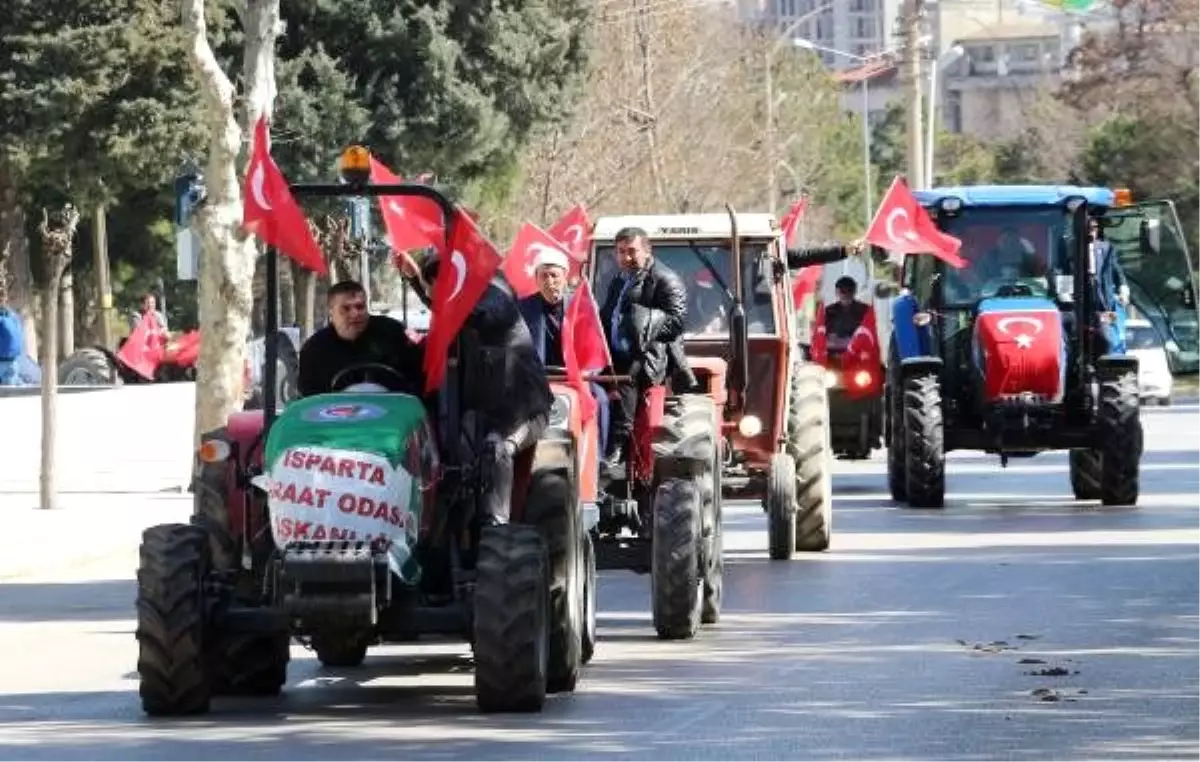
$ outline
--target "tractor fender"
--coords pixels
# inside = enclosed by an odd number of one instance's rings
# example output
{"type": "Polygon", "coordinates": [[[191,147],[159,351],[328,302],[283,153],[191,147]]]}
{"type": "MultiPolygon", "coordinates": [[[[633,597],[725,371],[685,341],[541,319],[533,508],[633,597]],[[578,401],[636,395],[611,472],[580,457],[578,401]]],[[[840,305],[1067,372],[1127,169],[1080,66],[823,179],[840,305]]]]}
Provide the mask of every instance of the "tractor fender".
{"type": "Polygon", "coordinates": [[[926,355],[901,359],[900,367],[901,373],[903,377],[908,377],[919,374],[932,373],[939,373],[944,364],[943,360],[938,357],[926,355]]]}
{"type": "Polygon", "coordinates": [[[1096,359],[1096,365],[1098,373],[1103,376],[1112,375],[1129,372],[1137,373],[1139,366],[1139,362],[1137,356],[1117,354],[1106,354],[1096,359]]]}

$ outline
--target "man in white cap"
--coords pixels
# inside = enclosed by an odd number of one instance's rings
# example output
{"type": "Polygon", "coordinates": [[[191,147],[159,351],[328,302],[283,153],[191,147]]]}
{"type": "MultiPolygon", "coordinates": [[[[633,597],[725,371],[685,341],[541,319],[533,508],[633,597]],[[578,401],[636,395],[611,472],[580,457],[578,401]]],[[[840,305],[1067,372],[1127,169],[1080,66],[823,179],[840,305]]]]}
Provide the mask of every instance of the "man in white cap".
{"type": "MultiPolygon", "coordinates": [[[[534,261],[535,275],[539,291],[521,300],[518,305],[533,338],[534,346],[551,376],[564,373],[565,363],[562,351],[562,330],[565,317],[569,263],[566,254],[556,249],[542,248],[534,261]]],[[[598,406],[599,456],[604,453],[607,440],[609,421],[609,404],[608,395],[600,385],[593,382],[590,387],[598,406]]]]}

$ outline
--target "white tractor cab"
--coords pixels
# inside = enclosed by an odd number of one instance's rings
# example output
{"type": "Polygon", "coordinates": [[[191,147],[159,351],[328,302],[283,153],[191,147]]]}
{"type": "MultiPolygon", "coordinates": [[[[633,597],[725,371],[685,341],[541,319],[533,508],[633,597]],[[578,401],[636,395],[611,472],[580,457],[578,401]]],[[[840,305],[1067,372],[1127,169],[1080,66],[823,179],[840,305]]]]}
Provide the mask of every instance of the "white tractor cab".
{"type": "Polygon", "coordinates": [[[1150,321],[1142,318],[1129,318],[1125,324],[1125,334],[1127,352],[1138,359],[1138,372],[1139,394],[1143,405],[1152,401],[1160,405],[1170,405],[1173,386],[1173,379],[1168,360],[1168,348],[1157,330],[1150,321]]]}

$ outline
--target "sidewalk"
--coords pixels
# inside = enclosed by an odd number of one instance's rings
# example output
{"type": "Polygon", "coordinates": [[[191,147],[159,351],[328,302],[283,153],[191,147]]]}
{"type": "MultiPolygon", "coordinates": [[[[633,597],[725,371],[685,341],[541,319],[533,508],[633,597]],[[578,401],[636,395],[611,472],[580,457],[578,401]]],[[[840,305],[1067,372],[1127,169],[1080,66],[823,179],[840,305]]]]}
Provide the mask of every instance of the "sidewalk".
{"type": "Polygon", "coordinates": [[[71,575],[73,570],[105,561],[120,578],[132,575],[137,565],[136,551],[142,529],[153,524],[186,520],[191,511],[192,495],[186,491],[191,469],[195,385],[183,383],[126,387],[60,396],[58,421],[57,508],[49,513],[39,510],[41,416],[39,396],[0,397],[0,583],[71,575]]]}

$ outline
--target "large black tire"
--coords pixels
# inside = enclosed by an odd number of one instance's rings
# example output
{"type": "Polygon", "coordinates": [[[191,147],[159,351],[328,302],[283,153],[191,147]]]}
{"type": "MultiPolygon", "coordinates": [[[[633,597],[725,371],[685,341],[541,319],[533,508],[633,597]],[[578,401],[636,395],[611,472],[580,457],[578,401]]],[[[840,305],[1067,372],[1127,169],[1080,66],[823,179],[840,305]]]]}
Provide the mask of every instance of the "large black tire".
{"type": "Polygon", "coordinates": [[[935,373],[918,373],[904,379],[905,474],[908,506],[916,508],[942,508],[944,504],[945,486],[944,433],[939,380],[935,373]]]}
{"type": "Polygon", "coordinates": [[[137,666],[140,677],[139,692],[144,712],[153,716],[173,716],[205,713],[209,710],[212,693],[207,655],[204,582],[209,570],[208,541],[202,529],[190,525],[168,524],[145,529],[140,547],[136,603],[139,652],[137,666]]]}
{"type": "Polygon", "coordinates": [[[795,549],[796,523],[796,473],[795,462],[788,453],[776,453],[770,460],[767,484],[766,500],[768,527],[769,555],[772,560],[791,560],[795,549]]]}
{"type": "Polygon", "coordinates": [[[1069,465],[1070,481],[1074,495],[1077,500],[1098,500],[1101,496],[1101,488],[1102,458],[1098,449],[1071,449],[1069,456],[1069,465]]]}
{"type": "Polygon", "coordinates": [[[723,517],[721,487],[721,459],[720,418],[713,400],[710,396],[689,394],[671,398],[665,406],[662,426],[656,432],[654,445],[656,461],[665,466],[659,470],[669,478],[680,477],[683,473],[692,472],[700,497],[700,523],[697,530],[701,539],[699,562],[703,588],[701,622],[711,625],[719,620],[723,596],[723,517]],[[688,464],[680,468],[665,465],[673,459],[688,464]]]}
{"type": "Polygon", "coordinates": [[[663,639],[680,640],[694,638],[700,626],[703,604],[703,581],[701,571],[701,491],[694,479],[670,478],[659,484],[654,497],[654,517],[651,566],[652,620],[658,636],[663,639]]]}
{"type": "Polygon", "coordinates": [[[365,660],[369,647],[374,638],[366,633],[331,633],[314,633],[311,639],[312,648],[321,664],[330,668],[351,668],[360,666],[365,660]]]}
{"type": "Polygon", "coordinates": [[[574,691],[583,662],[582,649],[586,610],[586,575],[581,516],[574,470],[569,464],[537,468],[532,474],[523,521],[540,529],[548,550],[550,582],[550,634],[547,673],[547,691],[551,693],[574,691]]]}
{"type": "Polygon", "coordinates": [[[1140,420],[1137,371],[1130,371],[1100,380],[1098,419],[1101,446],[1100,499],[1104,506],[1133,506],[1137,504],[1139,492],[1140,460],[1143,448],[1143,432],[1140,420]]]}
{"type": "Polygon", "coordinates": [[[93,386],[102,386],[119,385],[122,380],[118,369],[111,356],[97,347],[82,347],[64,359],[58,368],[58,383],[64,385],[93,386]]]}
{"type": "Polygon", "coordinates": [[[290,638],[287,634],[273,635],[262,635],[222,633],[217,638],[211,649],[210,660],[214,695],[257,696],[278,696],[287,680],[287,668],[290,658],[290,638]]]}
{"type": "Polygon", "coordinates": [[[589,532],[584,532],[584,567],[587,572],[585,580],[585,624],[582,635],[581,661],[585,664],[590,663],[594,656],[597,639],[597,595],[598,583],[595,554],[595,550],[592,537],[589,532]]]}
{"type": "Polygon", "coordinates": [[[832,529],[832,478],[833,460],[830,439],[829,406],[824,367],[810,364],[797,364],[793,369],[788,411],[786,452],[795,460],[796,480],[796,514],[795,549],[800,552],[820,552],[829,549],[832,529]]]}
{"type": "Polygon", "coordinates": [[[887,473],[889,490],[893,501],[903,503],[907,501],[907,495],[904,417],[903,404],[904,396],[900,375],[900,359],[893,346],[887,371],[886,410],[885,423],[887,455],[887,473]]]}
{"type": "Polygon", "coordinates": [[[477,568],[478,574],[474,597],[474,621],[475,687],[477,704],[483,712],[536,712],[542,709],[547,691],[549,636],[550,579],[548,553],[540,530],[536,527],[512,524],[485,528],[481,535],[477,568]]]}

